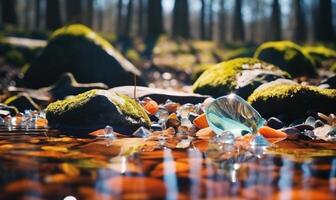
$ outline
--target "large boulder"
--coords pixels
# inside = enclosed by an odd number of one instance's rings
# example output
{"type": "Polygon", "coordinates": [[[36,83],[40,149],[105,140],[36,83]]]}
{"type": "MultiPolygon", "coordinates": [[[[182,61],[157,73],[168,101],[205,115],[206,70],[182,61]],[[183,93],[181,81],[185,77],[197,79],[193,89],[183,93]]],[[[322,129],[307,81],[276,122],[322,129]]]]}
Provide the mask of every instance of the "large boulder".
{"type": "Polygon", "coordinates": [[[285,78],[290,76],[287,73],[281,70],[277,67],[273,65],[259,60],[254,58],[237,58],[232,60],[220,63],[210,68],[203,73],[196,81],[193,85],[193,92],[208,95],[210,95],[214,97],[218,97],[233,92],[239,95],[244,98],[247,98],[253,91],[256,88],[261,84],[275,80],[279,78],[285,78]]]}
{"type": "Polygon", "coordinates": [[[92,90],[67,99],[57,101],[48,105],[46,109],[46,116],[51,127],[62,129],[73,129],[77,128],[89,131],[105,127],[107,125],[112,126],[115,130],[124,134],[130,134],[135,130],[141,126],[150,127],[150,120],[144,109],[136,101],[129,97],[124,95],[105,90],[92,90]]]}
{"type": "Polygon", "coordinates": [[[34,61],[23,69],[25,86],[32,88],[38,88],[51,85],[57,81],[61,75],[67,72],[71,72],[78,81],[83,83],[100,82],[104,83],[111,87],[123,85],[128,85],[133,84],[134,75],[138,76],[137,84],[144,85],[144,81],[140,78],[141,72],[132,64],[113,48],[111,44],[87,27],[83,25],[76,24],[67,26],[66,26],[55,31],[52,35],[46,47],[34,61]]]}
{"type": "Polygon", "coordinates": [[[280,67],[283,70],[287,71],[290,75],[294,77],[301,76],[309,76],[313,77],[317,75],[314,60],[307,54],[309,53],[304,52],[300,46],[290,41],[275,41],[273,42],[268,42],[264,43],[258,47],[255,53],[254,57],[259,59],[273,64],[280,67]]]}
{"type": "Polygon", "coordinates": [[[267,117],[283,115],[294,119],[300,117],[304,117],[310,115],[316,115],[316,112],[321,112],[327,114],[332,113],[336,113],[336,89],[323,89],[318,87],[312,86],[304,86],[296,84],[273,84],[269,83],[267,87],[263,85],[259,88],[254,91],[248,99],[248,102],[257,110],[258,110],[263,117],[267,118],[267,117]]]}

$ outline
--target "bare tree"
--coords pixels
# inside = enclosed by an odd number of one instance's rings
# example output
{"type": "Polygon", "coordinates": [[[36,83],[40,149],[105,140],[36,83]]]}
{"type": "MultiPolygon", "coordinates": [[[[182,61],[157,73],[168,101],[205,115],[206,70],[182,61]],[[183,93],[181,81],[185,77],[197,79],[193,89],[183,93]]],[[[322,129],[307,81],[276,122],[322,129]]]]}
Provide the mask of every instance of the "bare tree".
{"type": "Polygon", "coordinates": [[[41,11],[41,0],[35,0],[35,8],[34,6],[35,10],[34,12],[35,14],[35,29],[38,30],[40,29],[40,25],[41,11]]]}
{"type": "Polygon", "coordinates": [[[53,30],[60,27],[62,25],[61,21],[60,10],[60,5],[58,0],[47,0],[46,3],[46,28],[49,30],[53,30]]]}
{"type": "Polygon", "coordinates": [[[156,38],[157,37],[162,33],[163,33],[163,16],[162,9],[161,0],[148,0],[148,4],[147,27],[147,32],[148,36],[156,38]]]}
{"type": "Polygon", "coordinates": [[[202,40],[206,39],[205,32],[206,25],[205,24],[205,9],[206,7],[205,0],[199,0],[201,1],[201,5],[200,20],[200,39],[202,39],[202,40]]]}
{"type": "Polygon", "coordinates": [[[93,23],[93,19],[94,5],[94,0],[87,0],[86,3],[85,21],[85,24],[91,27],[92,27],[93,23]]]}
{"type": "Polygon", "coordinates": [[[82,21],[82,15],[81,11],[82,5],[82,1],[80,0],[66,0],[66,9],[67,23],[81,23],[82,21]]]}
{"type": "Polygon", "coordinates": [[[116,22],[117,26],[117,33],[118,35],[122,35],[124,30],[123,29],[123,12],[122,14],[123,6],[123,0],[118,0],[117,9],[118,7],[117,14],[117,24],[116,22]]]}
{"type": "Polygon", "coordinates": [[[319,0],[318,6],[317,9],[317,22],[315,23],[316,37],[317,40],[322,41],[329,42],[334,40],[334,34],[332,22],[332,1],[330,0],[319,0]]]}
{"type": "Polygon", "coordinates": [[[213,3],[214,5],[213,0],[210,0],[208,7],[209,19],[208,34],[207,38],[208,40],[212,40],[213,36],[213,11],[214,13],[213,5],[213,3]]]}
{"type": "Polygon", "coordinates": [[[294,18],[293,22],[294,24],[294,29],[293,40],[296,41],[301,42],[306,40],[307,36],[307,31],[305,18],[303,10],[303,1],[301,0],[293,0],[294,18]]]}
{"type": "Polygon", "coordinates": [[[124,35],[128,35],[129,36],[131,32],[131,26],[133,11],[133,0],[129,0],[127,7],[127,13],[125,25],[124,35]]]}
{"type": "Polygon", "coordinates": [[[144,4],[143,0],[138,0],[138,12],[137,31],[139,36],[143,36],[144,34],[144,4]]]}
{"type": "Polygon", "coordinates": [[[2,21],[6,26],[6,24],[17,25],[17,17],[15,9],[16,1],[17,0],[1,0],[1,5],[2,11],[1,9],[2,17],[2,21]]]}
{"type": "Polygon", "coordinates": [[[189,26],[190,28],[189,21],[189,11],[188,0],[175,0],[173,12],[173,36],[177,36],[185,38],[189,38],[190,37],[189,26]]]}
{"type": "Polygon", "coordinates": [[[281,40],[282,36],[281,15],[281,11],[279,3],[279,0],[273,0],[272,9],[271,19],[270,22],[270,39],[273,40],[281,40]]]}
{"type": "Polygon", "coordinates": [[[234,41],[244,41],[245,37],[245,32],[244,27],[241,10],[242,8],[242,0],[237,0],[235,1],[234,10],[233,27],[233,35],[232,37],[234,41]]]}
{"type": "Polygon", "coordinates": [[[219,41],[222,43],[226,42],[225,24],[225,14],[226,16],[225,11],[225,0],[220,0],[219,5],[219,13],[218,17],[219,21],[218,19],[219,29],[218,29],[219,31],[219,41]]]}

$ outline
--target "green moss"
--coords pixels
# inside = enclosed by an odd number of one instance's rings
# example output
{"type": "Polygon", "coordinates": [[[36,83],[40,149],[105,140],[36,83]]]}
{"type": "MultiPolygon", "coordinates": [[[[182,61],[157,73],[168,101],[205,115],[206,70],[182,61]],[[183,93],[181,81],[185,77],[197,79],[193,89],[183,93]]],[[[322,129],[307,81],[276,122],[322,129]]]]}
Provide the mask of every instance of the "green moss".
{"type": "Polygon", "coordinates": [[[324,66],[329,66],[327,67],[331,66],[329,64],[331,63],[324,63],[329,60],[336,59],[336,51],[333,50],[324,46],[305,46],[304,48],[303,46],[303,51],[310,55],[312,57],[319,67],[324,66]]]}
{"type": "Polygon", "coordinates": [[[292,85],[282,84],[284,85],[275,85],[261,89],[256,90],[252,93],[248,99],[248,102],[254,107],[265,117],[275,116],[283,114],[293,117],[302,116],[316,112],[332,113],[336,111],[336,89],[322,89],[314,86],[310,86],[292,85]]]}
{"type": "Polygon", "coordinates": [[[133,99],[125,95],[116,93],[116,95],[121,98],[123,99],[123,101],[122,103],[116,99],[114,98],[112,98],[113,103],[116,105],[125,116],[130,116],[138,120],[143,119],[145,120],[145,123],[149,125],[151,122],[146,112],[142,106],[137,102],[133,99]]]}
{"type": "Polygon", "coordinates": [[[104,48],[112,48],[112,46],[110,43],[94,32],[89,28],[81,24],[73,24],[71,25],[65,26],[54,31],[51,36],[51,40],[55,39],[59,37],[68,36],[76,37],[80,36],[90,40],[94,42],[95,44],[99,45],[104,48]]]}
{"type": "Polygon", "coordinates": [[[273,42],[267,42],[259,46],[255,52],[254,57],[260,59],[278,66],[282,69],[286,71],[293,76],[301,76],[305,75],[312,76],[316,76],[316,72],[315,65],[313,58],[309,54],[302,50],[300,46],[290,41],[275,41],[273,42]]]}
{"type": "Polygon", "coordinates": [[[266,63],[255,58],[237,58],[232,60],[231,60],[220,63],[208,69],[197,79],[193,85],[193,91],[197,93],[210,95],[215,96],[220,96],[228,93],[234,90],[236,86],[236,77],[238,73],[245,69],[254,69],[259,68],[266,69],[271,71],[279,69],[273,65],[266,63]]]}
{"type": "Polygon", "coordinates": [[[150,119],[142,106],[130,97],[110,92],[106,90],[92,90],[67,99],[57,101],[48,105],[46,112],[47,118],[51,126],[62,127],[70,126],[77,127],[75,126],[94,128],[100,128],[109,125],[113,126],[118,131],[122,131],[126,134],[132,132],[141,126],[146,126],[147,128],[150,124],[150,119]]]}

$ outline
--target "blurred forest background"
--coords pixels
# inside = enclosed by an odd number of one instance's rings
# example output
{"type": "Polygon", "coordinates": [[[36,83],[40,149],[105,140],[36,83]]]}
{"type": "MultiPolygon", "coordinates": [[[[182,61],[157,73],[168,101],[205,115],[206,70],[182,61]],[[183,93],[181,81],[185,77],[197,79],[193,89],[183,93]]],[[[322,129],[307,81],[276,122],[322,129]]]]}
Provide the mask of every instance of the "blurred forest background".
{"type": "Polygon", "coordinates": [[[0,28],[8,33],[13,32],[26,35],[30,33],[31,37],[43,38],[43,32],[53,30],[67,24],[76,23],[82,23],[111,38],[137,37],[157,36],[162,33],[172,36],[196,39],[217,41],[221,44],[233,42],[245,42],[256,44],[269,40],[280,40],[287,39],[299,42],[313,42],[318,41],[327,42],[334,41],[336,32],[336,0],[330,0],[0,0],[1,24],[0,28]]]}

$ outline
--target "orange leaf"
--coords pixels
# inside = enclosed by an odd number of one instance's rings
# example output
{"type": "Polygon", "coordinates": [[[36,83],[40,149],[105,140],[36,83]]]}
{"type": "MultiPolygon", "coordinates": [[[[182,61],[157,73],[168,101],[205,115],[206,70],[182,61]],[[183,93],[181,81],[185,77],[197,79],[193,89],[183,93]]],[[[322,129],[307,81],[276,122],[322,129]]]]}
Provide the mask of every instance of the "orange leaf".
{"type": "Polygon", "coordinates": [[[273,128],[266,126],[264,126],[259,129],[259,133],[265,137],[266,138],[286,138],[287,136],[287,134],[281,131],[273,129],[273,128]]]}
{"type": "Polygon", "coordinates": [[[196,127],[200,129],[206,128],[209,127],[206,117],[205,113],[204,113],[200,115],[196,118],[195,118],[193,122],[196,127]]]}

